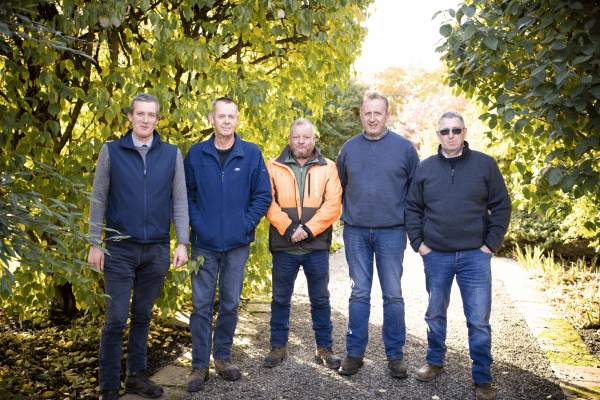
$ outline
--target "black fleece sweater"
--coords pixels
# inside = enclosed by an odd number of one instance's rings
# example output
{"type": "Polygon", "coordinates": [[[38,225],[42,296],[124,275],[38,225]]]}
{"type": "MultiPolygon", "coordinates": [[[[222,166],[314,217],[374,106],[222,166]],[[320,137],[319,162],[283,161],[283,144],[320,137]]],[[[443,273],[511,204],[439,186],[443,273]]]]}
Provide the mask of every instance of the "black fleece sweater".
{"type": "Polygon", "coordinates": [[[423,242],[434,251],[451,252],[480,248],[484,244],[493,252],[498,251],[508,228],[511,212],[511,203],[504,180],[494,159],[486,154],[471,150],[465,142],[461,158],[454,169],[442,154],[440,145],[437,155],[429,157],[418,165],[407,196],[405,212],[405,224],[412,248],[416,251],[423,242]]]}

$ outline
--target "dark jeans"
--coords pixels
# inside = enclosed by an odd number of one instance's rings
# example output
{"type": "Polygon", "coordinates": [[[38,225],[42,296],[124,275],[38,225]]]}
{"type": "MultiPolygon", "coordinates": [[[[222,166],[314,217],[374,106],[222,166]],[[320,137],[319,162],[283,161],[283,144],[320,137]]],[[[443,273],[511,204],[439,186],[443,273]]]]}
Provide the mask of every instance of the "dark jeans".
{"type": "Polygon", "coordinates": [[[331,311],[328,288],[329,278],[329,254],[327,250],[316,250],[306,254],[300,255],[291,254],[284,252],[275,252],[271,255],[273,259],[272,276],[272,295],[270,328],[271,326],[271,346],[282,347],[287,346],[289,331],[289,324],[291,301],[295,282],[301,264],[306,277],[310,302],[313,327],[317,347],[332,347],[333,343],[332,338],[333,325],[331,321],[331,311]]]}
{"type": "Polygon", "coordinates": [[[199,368],[209,367],[211,350],[211,344],[213,348],[213,356],[215,360],[229,359],[231,355],[231,347],[238,320],[238,308],[243,285],[246,265],[250,250],[250,245],[246,245],[223,252],[216,252],[192,246],[192,261],[200,255],[204,256],[204,264],[199,266],[198,272],[191,275],[193,311],[190,317],[190,329],[192,336],[192,366],[199,368]],[[217,282],[219,286],[219,309],[213,339],[213,316],[214,304],[217,282]]]}
{"type": "Polygon", "coordinates": [[[107,243],[106,248],[112,256],[106,256],[104,266],[105,293],[111,297],[106,299],[106,319],[102,329],[99,354],[99,375],[100,391],[120,388],[120,374],[124,332],[127,327],[127,320],[130,315],[130,299],[131,301],[131,315],[127,356],[127,369],[134,371],[146,369],[146,356],[150,323],[152,318],[152,308],[161,291],[165,276],[170,266],[170,243],[142,244],[124,241],[107,243]]]}
{"type": "Polygon", "coordinates": [[[383,298],[383,321],[382,334],[386,355],[388,360],[400,359],[404,357],[403,348],[405,344],[406,335],[404,301],[401,288],[401,279],[403,272],[403,258],[406,245],[406,232],[404,227],[380,228],[363,228],[355,227],[345,224],[343,231],[344,244],[352,290],[349,302],[349,314],[346,344],[347,356],[363,358],[368,342],[368,332],[371,304],[371,291],[374,272],[374,257],[383,298]]]}
{"type": "Polygon", "coordinates": [[[491,351],[491,329],[489,321],[491,312],[492,292],[491,262],[492,254],[484,252],[478,249],[455,252],[444,252],[432,251],[423,256],[426,281],[426,288],[429,295],[429,303],[425,318],[428,325],[428,344],[426,361],[434,365],[444,365],[447,348],[445,344],[447,327],[447,309],[449,304],[452,285],[455,277],[460,290],[468,329],[468,337],[470,354],[472,361],[472,376],[475,383],[487,383],[492,381],[490,366],[493,361],[491,351]]]}

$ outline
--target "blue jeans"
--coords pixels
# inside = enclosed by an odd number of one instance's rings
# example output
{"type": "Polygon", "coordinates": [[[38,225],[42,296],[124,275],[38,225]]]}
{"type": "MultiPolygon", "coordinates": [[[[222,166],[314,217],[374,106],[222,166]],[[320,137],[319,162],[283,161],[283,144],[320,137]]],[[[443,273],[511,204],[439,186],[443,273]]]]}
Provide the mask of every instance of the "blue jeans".
{"type": "Polygon", "coordinates": [[[368,342],[368,323],[370,315],[370,299],[373,276],[373,257],[375,256],[376,264],[383,297],[383,321],[382,334],[387,360],[401,359],[404,355],[403,350],[406,338],[404,303],[401,287],[401,279],[403,271],[403,258],[406,245],[406,232],[404,226],[388,228],[359,228],[345,224],[343,234],[346,258],[349,266],[349,273],[352,287],[352,291],[349,302],[349,319],[346,339],[347,356],[363,358],[368,342]]]}
{"type": "Polygon", "coordinates": [[[231,347],[238,320],[238,308],[243,285],[246,264],[250,250],[250,245],[246,245],[223,252],[216,252],[192,246],[191,259],[195,259],[201,254],[204,258],[204,264],[199,266],[198,272],[191,275],[193,311],[190,317],[190,329],[192,336],[192,366],[199,368],[209,367],[211,350],[211,344],[213,348],[213,356],[215,360],[231,358],[231,347]],[[213,313],[217,282],[219,290],[219,310],[213,337],[213,313]]]}
{"type": "Polygon", "coordinates": [[[271,326],[271,346],[285,347],[288,341],[291,300],[294,289],[294,284],[301,265],[306,277],[311,308],[313,327],[317,347],[332,347],[333,343],[332,337],[333,325],[331,321],[331,311],[328,286],[329,280],[329,254],[327,250],[315,250],[303,255],[296,255],[283,252],[275,252],[271,255],[273,260],[272,275],[272,295],[270,328],[271,326]]]}
{"type": "Polygon", "coordinates": [[[491,353],[491,328],[489,322],[491,310],[491,289],[492,285],[491,270],[491,254],[476,249],[456,252],[444,252],[432,251],[423,256],[426,281],[426,289],[429,295],[429,303],[425,318],[428,325],[428,333],[427,362],[434,365],[443,365],[447,348],[445,344],[447,328],[447,309],[449,304],[452,284],[455,276],[461,293],[465,317],[467,322],[470,354],[472,361],[472,376],[475,383],[487,383],[492,381],[490,366],[493,361],[491,353]]]}
{"type": "Polygon", "coordinates": [[[106,256],[104,267],[105,293],[111,297],[106,299],[106,315],[101,334],[99,357],[99,376],[100,390],[112,390],[120,388],[120,376],[123,341],[123,336],[130,313],[130,299],[131,301],[131,313],[127,357],[127,369],[134,371],[145,369],[147,361],[146,356],[150,323],[152,318],[152,308],[161,291],[165,276],[170,266],[170,243],[142,244],[125,241],[109,242],[105,245],[111,256],[106,256]]]}

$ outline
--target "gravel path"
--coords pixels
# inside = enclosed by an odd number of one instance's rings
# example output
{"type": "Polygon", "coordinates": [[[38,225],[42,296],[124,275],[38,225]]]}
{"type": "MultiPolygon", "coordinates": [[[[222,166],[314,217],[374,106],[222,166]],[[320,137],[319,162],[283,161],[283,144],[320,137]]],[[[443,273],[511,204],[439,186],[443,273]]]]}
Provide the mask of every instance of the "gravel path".
{"type": "MultiPolygon", "coordinates": [[[[404,354],[409,366],[409,377],[405,379],[392,378],[388,373],[381,336],[382,314],[382,302],[378,279],[374,279],[369,333],[370,338],[365,357],[365,364],[355,376],[346,377],[313,362],[314,342],[306,284],[303,273],[299,274],[294,294],[288,357],[277,368],[265,369],[260,365],[269,348],[269,313],[256,314],[256,327],[258,334],[237,339],[233,349],[233,361],[243,369],[243,376],[238,382],[226,382],[211,371],[211,376],[204,390],[186,397],[190,399],[434,399],[475,399],[470,370],[471,361],[468,355],[467,330],[458,288],[454,285],[448,316],[448,353],[446,359],[448,371],[427,384],[416,380],[416,372],[425,361],[426,349],[426,326],[424,318],[427,301],[421,257],[408,248],[405,254],[402,283],[406,309],[407,341],[404,354]]],[[[495,278],[493,284],[492,330],[494,363],[492,369],[497,399],[561,399],[565,398],[551,369],[521,314],[515,306],[500,280],[495,278]]],[[[343,247],[330,260],[330,287],[334,328],[334,350],[342,357],[345,353],[345,333],[350,286],[343,247]]]]}

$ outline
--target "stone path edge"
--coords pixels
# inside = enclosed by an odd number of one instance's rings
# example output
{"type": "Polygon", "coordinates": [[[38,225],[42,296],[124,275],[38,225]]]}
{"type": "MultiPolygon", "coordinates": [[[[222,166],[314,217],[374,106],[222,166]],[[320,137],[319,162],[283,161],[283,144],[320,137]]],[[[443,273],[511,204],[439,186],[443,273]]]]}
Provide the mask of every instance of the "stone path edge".
{"type": "Polygon", "coordinates": [[[535,283],[517,261],[509,258],[499,257],[494,257],[492,261],[493,273],[501,279],[515,304],[521,311],[529,328],[537,340],[542,351],[548,359],[555,374],[560,381],[562,390],[568,400],[591,399],[600,400],[600,360],[590,355],[577,331],[565,321],[562,315],[552,306],[546,302],[543,292],[536,288],[535,283]]]}

